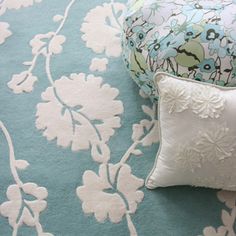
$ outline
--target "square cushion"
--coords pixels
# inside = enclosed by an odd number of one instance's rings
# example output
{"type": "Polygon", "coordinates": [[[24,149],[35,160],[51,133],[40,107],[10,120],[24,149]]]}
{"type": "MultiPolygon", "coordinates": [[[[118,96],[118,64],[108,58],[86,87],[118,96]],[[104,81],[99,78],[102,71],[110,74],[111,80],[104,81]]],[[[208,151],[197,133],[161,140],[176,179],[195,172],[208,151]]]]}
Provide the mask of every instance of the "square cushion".
{"type": "Polygon", "coordinates": [[[196,0],[134,0],[129,3],[127,14],[126,12],[123,28],[123,56],[125,63],[133,79],[152,100],[157,100],[158,95],[153,82],[153,75],[158,71],[164,71],[175,75],[209,83],[225,86],[236,86],[236,23],[235,19],[236,11],[236,0],[196,0]]]}
{"type": "Polygon", "coordinates": [[[211,84],[204,84],[198,81],[175,77],[166,73],[161,72],[156,75],[154,79],[160,95],[158,104],[159,108],[160,147],[157,155],[155,164],[146,181],[146,187],[151,188],[179,185],[190,185],[224,189],[229,190],[236,190],[236,88],[230,88],[222,87],[211,84]]]}

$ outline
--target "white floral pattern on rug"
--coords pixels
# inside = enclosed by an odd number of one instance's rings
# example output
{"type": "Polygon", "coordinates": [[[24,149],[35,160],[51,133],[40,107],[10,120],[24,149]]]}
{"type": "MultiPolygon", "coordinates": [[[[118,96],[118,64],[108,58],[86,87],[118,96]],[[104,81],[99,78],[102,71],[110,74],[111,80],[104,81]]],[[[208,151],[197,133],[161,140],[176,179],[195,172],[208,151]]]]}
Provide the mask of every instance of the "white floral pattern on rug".
{"type": "Polygon", "coordinates": [[[12,89],[14,93],[18,94],[19,93],[28,92],[26,93],[33,91],[34,85],[38,78],[31,73],[32,72],[26,71],[24,71],[18,74],[14,74],[11,81],[8,82],[8,87],[12,89]]]}
{"type": "Polygon", "coordinates": [[[37,106],[36,121],[36,127],[41,130],[43,130],[43,135],[49,140],[57,139],[57,143],[59,146],[66,147],[71,146],[72,151],[87,150],[91,148],[91,153],[94,160],[98,162],[107,162],[110,158],[110,150],[106,143],[114,133],[114,129],[121,127],[119,115],[123,113],[123,105],[121,101],[114,99],[118,96],[119,91],[107,84],[102,84],[102,78],[91,75],[86,76],[82,73],[79,74],[71,74],[70,77],[63,77],[55,81],[54,87],[49,87],[42,95],[43,103],[39,103],[37,106]]]}
{"type": "Polygon", "coordinates": [[[203,236],[235,236],[236,234],[235,228],[236,218],[236,192],[224,191],[219,191],[217,195],[218,199],[223,203],[224,203],[227,208],[227,210],[223,209],[221,215],[221,217],[223,225],[216,228],[209,226],[205,227],[203,231],[203,236]]]}
{"type": "Polygon", "coordinates": [[[3,44],[5,42],[6,38],[7,38],[12,35],[12,33],[9,29],[9,24],[6,22],[0,22],[0,44],[3,44]]]}
{"type": "Polygon", "coordinates": [[[63,35],[58,35],[54,32],[49,32],[46,34],[39,34],[34,37],[30,42],[30,44],[32,48],[32,54],[35,55],[39,53],[41,50],[41,53],[47,53],[45,52],[47,51],[52,54],[58,54],[62,52],[62,44],[66,41],[66,37],[63,35]],[[48,41],[49,41],[48,45],[48,49],[46,50],[47,42],[48,41]]]}
{"type": "Polygon", "coordinates": [[[27,7],[31,6],[35,3],[38,3],[42,1],[43,0],[16,0],[18,1],[12,0],[2,0],[0,3],[0,15],[3,15],[4,14],[6,10],[15,9],[17,10],[23,7],[27,7]]]}
{"type": "Polygon", "coordinates": [[[96,57],[92,59],[89,69],[92,71],[95,71],[102,72],[106,71],[108,62],[108,59],[106,58],[98,58],[96,57]]]}
{"type": "MultiPolygon", "coordinates": [[[[42,94],[42,101],[37,105],[36,120],[36,127],[43,132],[43,135],[50,141],[55,139],[58,146],[69,147],[74,151],[89,150],[94,161],[100,163],[99,172],[97,176],[94,171],[86,170],[83,177],[84,182],[84,186],[77,187],[77,193],[83,204],[83,209],[85,213],[94,213],[95,218],[100,222],[104,220],[108,217],[111,222],[117,223],[121,221],[125,215],[130,235],[134,236],[138,234],[130,216],[134,214],[138,205],[143,199],[143,193],[140,189],[143,185],[144,181],[131,173],[131,166],[126,163],[133,156],[142,156],[143,152],[139,148],[139,146],[149,146],[159,141],[158,130],[158,122],[156,119],[156,104],[151,107],[143,105],[142,110],[150,118],[141,120],[139,124],[134,124],[132,138],[133,142],[121,158],[119,162],[113,164],[109,163],[110,159],[110,148],[108,144],[109,139],[114,135],[116,129],[121,127],[120,116],[123,112],[123,103],[116,99],[119,93],[118,89],[112,87],[108,84],[103,82],[102,77],[97,77],[93,75],[87,75],[83,73],[77,74],[73,73],[69,76],[64,76],[55,80],[51,71],[51,64],[52,56],[62,52],[66,37],[60,33],[69,15],[70,9],[75,1],[71,0],[65,10],[64,15],[57,14],[53,17],[53,21],[60,23],[57,29],[44,34],[38,34],[29,42],[32,49],[32,60],[23,62],[28,69],[18,74],[13,74],[11,81],[8,82],[8,87],[15,93],[32,92],[35,84],[38,79],[34,72],[39,56],[45,58],[45,71],[50,85],[42,94]],[[94,205],[87,205],[89,197],[94,197],[94,205]],[[98,208],[96,199],[100,199],[103,203],[102,209],[98,208]],[[92,195],[89,193],[101,185],[104,186],[92,195]],[[108,171],[109,178],[105,174],[104,170],[108,171]],[[114,209],[113,200],[117,205],[114,209]],[[91,190],[90,184],[94,185],[91,190]],[[90,181],[88,176],[92,176],[90,181]]],[[[87,16],[84,25],[90,27],[90,13],[102,18],[100,22],[106,21],[104,27],[96,27],[97,30],[102,30],[98,34],[99,36],[106,32],[110,35],[111,43],[101,42],[101,38],[96,38],[97,42],[101,43],[103,49],[100,53],[104,52],[107,56],[117,57],[121,54],[120,36],[120,24],[125,6],[124,4],[112,2],[108,4],[106,3],[91,10],[87,16]],[[98,11],[104,15],[97,15],[98,11]]],[[[105,72],[108,58],[101,58],[93,57],[90,69],[94,71],[105,72]]]]}
{"type": "Polygon", "coordinates": [[[84,22],[81,27],[81,31],[84,33],[82,39],[86,42],[86,46],[91,49],[96,53],[105,53],[109,57],[119,57],[121,54],[121,28],[123,17],[123,13],[126,8],[124,4],[116,2],[106,3],[105,2],[102,6],[98,6],[90,10],[84,19],[84,22]]]}
{"type": "Polygon", "coordinates": [[[111,222],[115,223],[119,223],[126,214],[127,213],[135,213],[137,208],[137,204],[141,202],[144,196],[143,192],[137,189],[143,186],[144,181],[131,174],[131,170],[130,166],[126,164],[124,165],[102,164],[99,168],[99,175],[89,170],[85,171],[83,177],[83,181],[84,185],[77,188],[77,194],[83,203],[82,205],[84,213],[94,213],[95,218],[100,222],[104,222],[108,217],[111,222]]]}
{"type": "Polygon", "coordinates": [[[134,214],[137,208],[137,206],[143,199],[144,195],[142,191],[137,189],[143,187],[144,180],[138,178],[131,173],[131,167],[126,162],[133,156],[140,156],[144,153],[138,148],[139,145],[144,146],[150,146],[154,143],[158,142],[159,138],[158,133],[158,122],[155,118],[156,112],[156,104],[154,103],[152,108],[143,105],[141,109],[152,119],[147,119],[141,120],[139,124],[134,124],[132,138],[133,142],[117,164],[101,164],[99,168],[99,175],[90,170],[85,171],[83,178],[83,185],[77,188],[77,195],[83,203],[82,208],[85,213],[93,213],[98,222],[102,222],[106,219],[109,218],[112,223],[119,223],[122,219],[125,215],[127,223],[131,236],[135,236],[138,235],[130,214],[134,214]]]}
{"type": "MultiPolygon", "coordinates": [[[[4,14],[8,9],[15,9],[17,10],[21,8],[26,7],[32,6],[35,2],[38,3],[42,1],[43,0],[1,0],[0,3],[0,16],[4,14]]],[[[12,35],[12,33],[9,28],[10,28],[10,26],[8,22],[1,22],[0,20],[0,45],[4,43],[6,40],[6,39],[12,35]]]]}
{"type": "Polygon", "coordinates": [[[46,209],[47,205],[46,199],[48,195],[47,189],[43,187],[39,187],[36,183],[23,183],[20,178],[18,174],[18,170],[25,170],[29,165],[28,161],[22,160],[16,160],[15,158],[14,149],[11,137],[7,129],[4,124],[0,120],[0,128],[3,133],[8,145],[9,151],[9,162],[11,173],[16,184],[9,185],[7,189],[6,193],[8,200],[0,205],[0,215],[8,218],[9,224],[13,229],[12,234],[13,236],[17,235],[19,230],[22,225],[26,225],[30,227],[34,227],[36,231],[39,236],[53,236],[53,234],[44,232],[41,224],[39,219],[40,213],[46,209]],[[26,200],[24,195],[31,196],[32,200],[26,200]]]}
{"type": "Polygon", "coordinates": [[[35,82],[39,79],[33,73],[33,69],[34,71],[39,56],[43,56],[45,59],[45,70],[47,75],[47,79],[53,87],[54,85],[50,67],[51,59],[52,56],[61,53],[63,49],[63,44],[66,40],[66,37],[59,33],[63,28],[71,7],[76,0],[71,0],[65,10],[64,15],[55,15],[53,18],[54,21],[59,23],[58,27],[55,31],[51,31],[44,34],[39,34],[35,35],[33,39],[29,42],[32,49],[32,53],[33,57],[31,61],[27,61],[23,62],[23,65],[28,66],[28,69],[24,71],[17,74],[13,74],[11,79],[8,83],[8,87],[16,94],[25,92],[28,93],[33,91],[35,82]]]}

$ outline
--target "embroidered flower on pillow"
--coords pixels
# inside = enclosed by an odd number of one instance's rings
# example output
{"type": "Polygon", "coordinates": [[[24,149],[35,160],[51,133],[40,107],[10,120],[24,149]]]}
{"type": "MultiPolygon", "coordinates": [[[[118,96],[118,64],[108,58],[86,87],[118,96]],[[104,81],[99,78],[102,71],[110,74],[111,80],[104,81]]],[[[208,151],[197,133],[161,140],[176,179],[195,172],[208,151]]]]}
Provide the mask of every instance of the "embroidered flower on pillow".
{"type": "Polygon", "coordinates": [[[201,168],[202,164],[201,166],[202,159],[201,161],[201,154],[196,150],[195,149],[188,146],[189,147],[182,147],[180,148],[175,161],[176,161],[176,165],[178,165],[178,167],[185,169],[190,169],[191,172],[196,172],[194,171],[198,168],[201,168]]]}
{"type": "Polygon", "coordinates": [[[225,106],[225,99],[218,93],[217,89],[208,86],[200,85],[197,88],[193,87],[190,91],[186,86],[182,85],[177,85],[172,83],[171,79],[167,79],[160,82],[160,87],[163,83],[165,87],[161,93],[162,98],[165,103],[170,114],[176,112],[182,112],[190,107],[193,112],[198,115],[202,118],[219,118],[225,106]],[[168,83],[168,87],[166,84],[164,83],[168,83]]]}
{"type": "Polygon", "coordinates": [[[212,128],[211,128],[206,131],[200,131],[200,136],[196,142],[197,147],[203,158],[202,160],[205,161],[213,161],[217,159],[221,161],[232,156],[233,151],[235,150],[236,142],[236,137],[231,136],[229,128],[225,126],[223,126],[215,125],[214,129],[212,128]]]}
{"type": "Polygon", "coordinates": [[[219,93],[216,88],[210,88],[207,86],[201,85],[203,86],[199,86],[199,88],[193,91],[191,95],[192,99],[191,107],[194,113],[198,114],[201,118],[206,118],[210,117],[212,118],[216,118],[220,117],[221,114],[224,109],[225,101],[225,100],[219,93]]]}
{"type": "Polygon", "coordinates": [[[168,111],[170,114],[176,112],[181,112],[187,109],[189,104],[190,96],[189,92],[185,88],[184,86],[176,86],[169,81],[163,81],[163,83],[167,83],[169,84],[167,89],[165,89],[162,93],[163,102],[165,102],[167,106],[168,111]]]}

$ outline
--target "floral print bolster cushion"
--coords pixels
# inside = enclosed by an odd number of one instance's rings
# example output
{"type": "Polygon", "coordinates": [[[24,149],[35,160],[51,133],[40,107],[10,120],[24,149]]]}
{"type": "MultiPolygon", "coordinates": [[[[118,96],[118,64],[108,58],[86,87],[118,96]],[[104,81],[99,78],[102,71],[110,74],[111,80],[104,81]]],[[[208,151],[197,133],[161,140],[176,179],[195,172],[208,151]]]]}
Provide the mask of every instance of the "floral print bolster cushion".
{"type": "Polygon", "coordinates": [[[212,1],[200,0],[134,0],[129,3],[128,10],[125,17],[123,28],[123,55],[126,66],[130,72],[132,77],[143,90],[153,100],[157,100],[157,93],[153,83],[153,76],[155,72],[160,71],[168,72],[175,75],[222,86],[236,86],[236,80],[236,0],[216,0],[212,1]]]}

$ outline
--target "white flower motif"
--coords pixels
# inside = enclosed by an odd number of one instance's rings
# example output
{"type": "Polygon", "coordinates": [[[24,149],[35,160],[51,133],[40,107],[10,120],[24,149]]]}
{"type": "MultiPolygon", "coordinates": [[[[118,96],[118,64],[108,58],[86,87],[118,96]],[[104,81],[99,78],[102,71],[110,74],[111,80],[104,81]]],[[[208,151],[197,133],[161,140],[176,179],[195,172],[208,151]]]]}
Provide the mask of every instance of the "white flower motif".
{"type": "Polygon", "coordinates": [[[43,0],[19,0],[15,1],[9,0],[4,0],[0,1],[0,15],[4,14],[7,9],[17,9],[17,10],[23,7],[28,7],[33,5],[35,1],[37,3],[38,3],[42,1],[43,0]]]}
{"type": "Polygon", "coordinates": [[[37,34],[30,42],[30,44],[32,48],[32,54],[34,55],[38,53],[40,53],[40,51],[46,51],[46,47],[48,47],[48,52],[52,53],[53,54],[58,54],[62,52],[62,44],[65,42],[66,38],[64,35],[55,35],[55,32],[49,32],[45,34],[37,34]]]}
{"type": "Polygon", "coordinates": [[[6,22],[0,22],[0,44],[3,44],[5,42],[6,38],[12,35],[12,33],[9,29],[9,24],[6,22]]]}
{"type": "Polygon", "coordinates": [[[235,229],[234,229],[236,217],[235,211],[236,203],[236,192],[234,191],[227,191],[221,190],[223,191],[219,191],[217,194],[218,199],[222,202],[225,203],[226,207],[230,209],[232,211],[230,212],[229,212],[224,209],[223,208],[221,216],[223,224],[224,225],[222,225],[216,229],[214,227],[210,226],[204,228],[203,233],[204,236],[225,236],[227,235],[231,236],[235,235],[235,229]]]}
{"type": "Polygon", "coordinates": [[[120,222],[125,214],[128,212],[134,214],[137,208],[137,204],[141,202],[144,196],[143,192],[137,189],[143,186],[144,181],[131,174],[131,169],[129,165],[125,164],[121,165],[117,164],[116,165],[110,164],[101,164],[99,170],[99,175],[90,170],[85,171],[83,177],[83,181],[84,185],[77,188],[77,194],[80,199],[83,203],[82,204],[83,211],[90,214],[94,213],[95,218],[100,222],[105,221],[108,217],[111,222],[116,223],[120,222]]]}
{"type": "Polygon", "coordinates": [[[123,105],[121,101],[115,100],[119,92],[116,88],[112,88],[107,84],[102,84],[102,78],[91,75],[86,76],[82,73],[78,74],[71,74],[69,78],[64,76],[61,78],[55,81],[55,86],[47,88],[45,92],[42,95],[43,102],[37,105],[37,114],[36,127],[41,130],[43,130],[43,135],[49,140],[57,139],[57,144],[60,146],[67,147],[71,146],[72,151],[86,150],[91,148],[92,157],[95,161],[104,162],[110,158],[110,150],[106,143],[114,133],[114,129],[120,127],[120,118],[118,117],[123,111],[123,105]]]}
{"type": "Polygon", "coordinates": [[[21,199],[21,194],[18,185],[10,185],[7,190],[7,196],[10,201],[4,203],[0,205],[0,212],[2,216],[8,217],[9,223],[12,227],[16,223],[17,217],[18,217],[22,202],[21,199]]]}
{"type": "Polygon", "coordinates": [[[161,84],[165,83],[165,86],[161,93],[162,102],[166,104],[168,111],[171,115],[171,113],[181,112],[187,109],[188,109],[190,97],[190,95],[188,91],[185,87],[186,86],[180,86],[173,83],[172,84],[170,80],[165,80],[165,79],[161,81],[161,84]]]}
{"type": "Polygon", "coordinates": [[[8,200],[0,205],[0,214],[8,219],[9,223],[13,229],[12,235],[18,235],[19,229],[23,224],[31,227],[35,227],[38,236],[54,236],[49,233],[43,232],[43,228],[40,222],[39,218],[42,211],[46,209],[47,204],[46,199],[48,195],[47,189],[43,187],[39,187],[36,183],[23,183],[20,179],[18,174],[18,170],[23,170],[27,168],[30,164],[25,160],[19,159],[15,159],[13,143],[10,135],[7,129],[4,124],[0,120],[0,128],[4,135],[9,149],[9,161],[11,173],[15,183],[9,186],[6,193],[8,200]],[[29,199],[25,199],[29,197],[29,199]]]}
{"type": "Polygon", "coordinates": [[[223,226],[221,226],[217,229],[214,228],[210,226],[208,227],[206,227],[203,231],[203,235],[206,236],[225,236],[227,232],[227,228],[223,226]]]}
{"type": "Polygon", "coordinates": [[[105,3],[101,6],[98,6],[88,12],[81,27],[81,31],[84,33],[82,37],[83,40],[86,41],[86,46],[92,49],[96,53],[101,53],[105,52],[106,55],[110,57],[119,57],[122,51],[121,46],[121,40],[120,36],[121,32],[121,27],[123,20],[123,13],[126,8],[124,4],[116,2],[117,3],[105,3]]]}
{"type": "Polygon", "coordinates": [[[207,117],[215,118],[219,118],[221,114],[225,107],[225,101],[224,97],[220,95],[218,89],[207,86],[201,86],[200,88],[195,91],[192,92],[192,100],[191,107],[194,113],[198,114],[201,118],[209,118],[207,117]]]}
{"type": "Polygon", "coordinates": [[[34,87],[34,83],[37,81],[37,77],[32,75],[32,73],[27,71],[24,71],[19,74],[15,74],[13,75],[11,80],[7,83],[8,87],[13,90],[14,93],[18,94],[24,92],[30,92],[32,91],[34,87]]]}
{"type": "Polygon", "coordinates": [[[190,145],[189,145],[190,147],[184,148],[183,147],[179,149],[176,160],[175,159],[177,166],[186,170],[191,170],[191,172],[195,172],[196,168],[201,168],[201,157],[200,153],[196,150],[192,148],[189,148],[192,146],[190,145]]]}
{"type": "Polygon", "coordinates": [[[150,146],[154,143],[157,143],[159,140],[159,123],[155,116],[156,114],[156,108],[157,110],[156,104],[153,104],[152,110],[149,106],[143,105],[142,108],[143,112],[151,118],[151,120],[145,119],[141,120],[140,123],[136,124],[133,124],[132,129],[133,131],[132,136],[132,140],[135,142],[139,142],[144,146],[150,146]]]}
{"type": "Polygon", "coordinates": [[[217,194],[218,199],[223,203],[225,203],[225,204],[228,208],[233,209],[235,207],[236,203],[236,192],[221,190],[223,191],[219,191],[217,194]]]}
{"type": "Polygon", "coordinates": [[[146,119],[142,119],[139,124],[133,124],[132,130],[133,128],[132,140],[135,142],[141,142],[142,145],[146,147],[146,146],[150,146],[154,143],[157,143],[159,140],[159,124],[158,120],[153,120],[151,121],[146,119]]]}
{"type": "Polygon", "coordinates": [[[59,14],[55,14],[57,15],[54,15],[53,20],[55,22],[59,22],[63,20],[64,18],[64,16],[59,14]]]}
{"type": "Polygon", "coordinates": [[[235,137],[232,137],[229,130],[225,125],[221,126],[217,125],[213,126],[212,124],[212,128],[205,131],[200,132],[200,136],[198,140],[196,140],[196,148],[198,149],[202,156],[202,161],[212,161],[219,160],[221,161],[232,156],[232,153],[235,149],[235,137]]]}
{"type": "Polygon", "coordinates": [[[17,221],[20,215],[20,218],[21,222],[27,225],[32,227],[36,225],[36,220],[33,216],[38,215],[42,211],[46,209],[47,203],[44,199],[47,198],[48,193],[47,192],[46,188],[42,187],[37,187],[39,186],[34,183],[25,183],[27,184],[23,184],[22,189],[26,194],[32,195],[36,199],[34,200],[26,200],[22,199],[22,196],[21,191],[18,185],[14,184],[9,186],[7,190],[7,196],[9,200],[0,205],[0,212],[4,217],[8,217],[9,223],[13,228],[16,225],[17,221]],[[28,210],[31,209],[32,213],[28,210]]]}
{"type": "Polygon", "coordinates": [[[101,72],[106,71],[108,62],[108,59],[106,58],[96,58],[96,57],[92,59],[91,64],[89,68],[92,71],[97,71],[101,72]]]}
{"type": "Polygon", "coordinates": [[[62,44],[65,42],[66,38],[64,35],[55,35],[49,43],[48,48],[49,52],[54,54],[58,54],[62,52],[62,44]]]}

